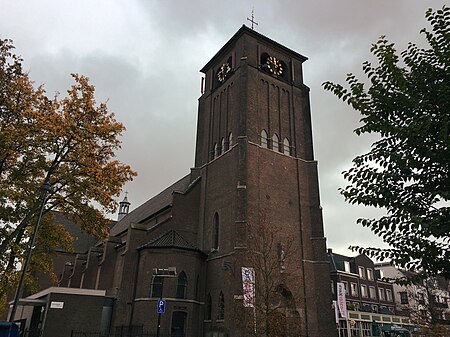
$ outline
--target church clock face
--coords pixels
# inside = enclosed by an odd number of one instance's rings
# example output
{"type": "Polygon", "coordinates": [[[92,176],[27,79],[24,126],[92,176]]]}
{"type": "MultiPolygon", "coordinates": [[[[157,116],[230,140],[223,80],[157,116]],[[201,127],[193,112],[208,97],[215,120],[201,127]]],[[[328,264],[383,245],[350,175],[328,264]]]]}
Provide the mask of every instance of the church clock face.
{"type": "Polygon", "coordinates": [[[282,75],[283,73],[283,68],[281,63],[276,57],[270,56],[267,60],[267,66],[269,70],[273,75],[278,76],[282,75]]]}
{"type": "Polygon", "coordinates": [[[217,74],[217,78],[221,83],[224,82],[227,76],[231,70],[231,69],[228,63],[224,63],[219,69],[219,70],[217,74]]]}

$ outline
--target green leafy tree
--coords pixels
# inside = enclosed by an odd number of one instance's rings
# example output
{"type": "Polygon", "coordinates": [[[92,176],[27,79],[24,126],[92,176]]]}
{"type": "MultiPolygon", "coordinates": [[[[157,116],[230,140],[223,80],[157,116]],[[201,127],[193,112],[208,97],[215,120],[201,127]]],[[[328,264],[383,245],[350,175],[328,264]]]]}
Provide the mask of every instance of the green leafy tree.
{"type": "Polygon", "coordinates": [[[425,15],[431,26],[432,30],[422,29],[428,45],[425,49],[411,43],[399,56],[394,46],[383,36],[372,46],[371,51],[379,64],[363,63],[363,69],[368,78],[368,87],[351,73],[347,77],[347,87],[329,82],[323,84],[324,88],[332,92],[362,115],[361,126],[353,131],[358,135],[374,133],[379,135],[379,140],[373,143],[369,152],[353,159],[353,167],[343,173],[350,185],[340,191],[349,203],[383,208],[387,211],[385,216],[375,219],[358,219],[358,223],[369,228],[390,245],[388,249],[356,246],[352,249],[378,259],[392,259],[393,263],[399,266],[419,271],[424,275],[440,275],[450,279],[450,251],[449,247],[450,233],[450,85],[450,8],[445,6],[438,11],[428,10],[425,15]]]}
{"type": "Polygon", "coordinates": [[[11,40],[0,40],[0,300],[15,287],[18,277],[17,263],[23,259],[41,205],[40,188],[44,182],[50,182],[54,189],[48,196],[41,226],[30,269],[34,271],[38,270],[51,271],[51,255],[55,247],[70,248],[71,237],[62,227],[52,223],[51,210],[66,212],[79,224],[84,231],[100,238],[106,236],[110,222],[105,215],[116,210],[117,203],[115,199],[119,194],[124,183],[132,179],[136,174],[130,167],[115,159],[115,151],[120,148],[120,136],[125,127],[115,120],[104,103],[96,104],[94,96],[95,90],[86,77],[73,74],[74,83],[64,97],[57,96],[48,98],[42,86],[35,88],[27,73],[22,70],[22,59],[13,53],[14,47],[11,40]]]}

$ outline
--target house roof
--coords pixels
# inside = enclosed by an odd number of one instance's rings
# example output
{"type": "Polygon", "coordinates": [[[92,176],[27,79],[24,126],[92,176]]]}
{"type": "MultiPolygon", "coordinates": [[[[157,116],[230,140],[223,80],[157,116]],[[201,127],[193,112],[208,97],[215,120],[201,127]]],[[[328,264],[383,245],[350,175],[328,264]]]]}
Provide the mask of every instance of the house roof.
{"type": "Polygon", "coordinates": [[[171,230],[154,239],[146,244],[139,247],[138,249],[151,248],[164,248],[168,247],[173,248],[177,248],[193,250],[197,250],[199,249],[184,238],[175,230],[171,230]]]}
{"type": "Polygon", "coordinates": [[[330,271],[344,271],[345,269],[344,265],[344,261],[346,261],[350,262],[354,260],[354,257],[350,257],[339,254],[333,253],[334,252],[329,252],[328,254],[330,262],[330,271]]]}
{"type": "Polygon", "coordinates": [[[173,184],[126,215],[113,226],[110,231],[110,235],[115,236],[127,230],[131,223],[139,223],[166,207],[172,205],[174,191],[184,193],[191,185],[191,175],[188,174],[173,184]]]}

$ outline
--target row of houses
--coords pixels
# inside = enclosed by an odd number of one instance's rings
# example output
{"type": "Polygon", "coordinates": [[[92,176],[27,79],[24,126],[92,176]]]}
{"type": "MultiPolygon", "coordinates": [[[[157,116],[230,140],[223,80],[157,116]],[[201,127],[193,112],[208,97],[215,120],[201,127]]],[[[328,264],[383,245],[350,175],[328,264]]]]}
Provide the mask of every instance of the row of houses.
{"type": "Polygon", "coordinates": [[[450,329],[450,309],[449,280],[437,277],[427,279],[418,285],[405,285],[397,284],[394,280],[410,278],[415,275],[410,271],[402,270],[397,268],[390,263],[375,263],[368,256],[360,255],[353,257],[334,253],[331,248],[327,250],[330,266],[331,290],[335,305],[337,326],[340,337],[349,336],[373,336],[375,327],[383,327],[388,330],[394,327],[402,328],[412,331],[424,330],[431,327],[440,326],[444,329],[450,329]],[[338,296],[338,284],[343,285],[346,311],[339,309],[338,301],[343,299],[338,296]]]}

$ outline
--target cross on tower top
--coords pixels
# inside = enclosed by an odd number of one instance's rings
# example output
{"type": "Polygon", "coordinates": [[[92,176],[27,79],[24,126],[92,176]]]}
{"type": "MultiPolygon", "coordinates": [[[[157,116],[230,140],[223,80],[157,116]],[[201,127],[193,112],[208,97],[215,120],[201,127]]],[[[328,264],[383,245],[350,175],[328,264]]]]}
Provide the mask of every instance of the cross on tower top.
{"type": "Polygon", "coordinates": [[[251,20],[250,18],[247,18],[247,20],[251,22],[251,28],[253,31],[254,27],[254,24],[257,25],[259,24],[255,21],[254,20],[254,8],[252,8],[251,20]]]}

